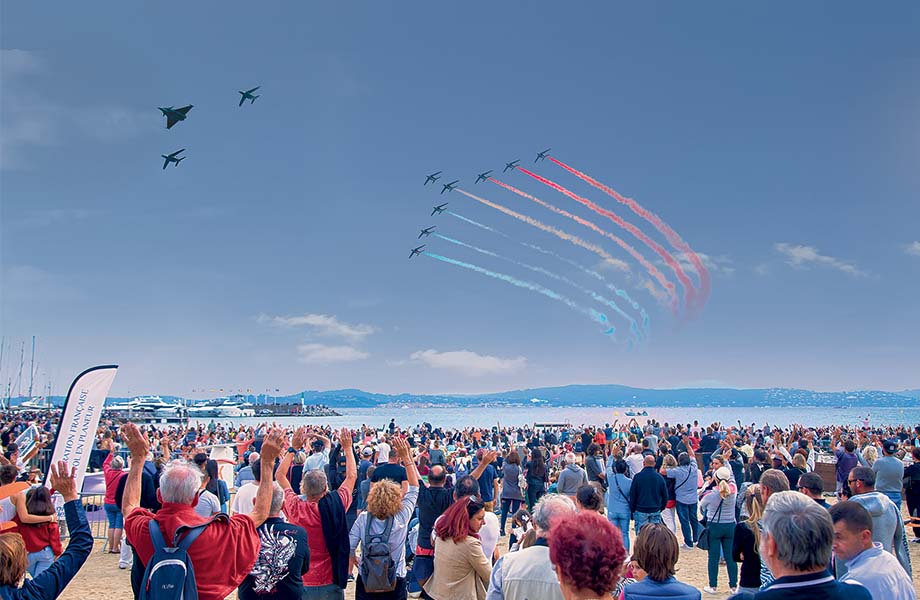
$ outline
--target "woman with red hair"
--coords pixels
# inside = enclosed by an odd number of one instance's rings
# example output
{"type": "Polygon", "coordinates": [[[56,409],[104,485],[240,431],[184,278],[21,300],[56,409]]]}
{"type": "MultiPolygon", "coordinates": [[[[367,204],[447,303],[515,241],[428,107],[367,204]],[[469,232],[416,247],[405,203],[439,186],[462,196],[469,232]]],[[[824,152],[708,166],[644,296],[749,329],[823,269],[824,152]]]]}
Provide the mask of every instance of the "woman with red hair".
{"type": "Polygon", "coordinates": [[[584,600],[610,597],[616,587],[626,559],[626,552],[620,531],[605,518],[593,511],[582,511],[559,521],[553,526],[550,541],[550,559],[555,568],[564,600],[584,600]]]}
{"type": "Polygon", "coordinates": [[[484,600],[491,571],[491,563],[484,554],[478,533],[483,524],[485,516],[484,504],[475,497],[467,496],[454,502],[436,522],[434,530],[434,574],[424,585],[426,593],[436,600],[449,600],[458,598],[484,600]]]}

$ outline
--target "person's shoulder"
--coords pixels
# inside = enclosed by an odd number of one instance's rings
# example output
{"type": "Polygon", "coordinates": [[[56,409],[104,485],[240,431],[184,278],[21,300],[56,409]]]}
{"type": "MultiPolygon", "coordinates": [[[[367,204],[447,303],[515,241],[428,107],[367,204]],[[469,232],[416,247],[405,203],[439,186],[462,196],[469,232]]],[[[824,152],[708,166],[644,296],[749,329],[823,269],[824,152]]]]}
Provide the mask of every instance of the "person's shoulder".
{"type": "Polygon", "coordinates": [[[837,597],[843,600],[873,600],[872,595],[867,588],[857,582],[843,581],[834,581],[837,592],[837,597]]]}

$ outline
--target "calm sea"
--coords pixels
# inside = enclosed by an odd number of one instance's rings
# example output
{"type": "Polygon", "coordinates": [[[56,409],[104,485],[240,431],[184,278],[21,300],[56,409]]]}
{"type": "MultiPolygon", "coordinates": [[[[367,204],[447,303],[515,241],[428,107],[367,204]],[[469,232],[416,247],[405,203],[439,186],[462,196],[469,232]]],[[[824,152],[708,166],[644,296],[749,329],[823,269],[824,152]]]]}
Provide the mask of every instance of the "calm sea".
{"type": "MultiPolygon", "coordinates": [[[[393,417],[398,425],[405,428],[425,422],[446,428],[485,427],[542,423],[562,423],[600,425],[619,419],[621,423],[629,420],[622,409],[595,407],[559,407],[529,406],[520,407],[426,408],[366,408],[336,409],[343,415],[338,417],[284,417],[272,419],[282,426],[304,423],[328,424],[335,427],[368,425],[383,429],[393,417]]],[[[920,408],[888,408],[872,410],[868,408],[790,407],[777,408],[703,407],[693,408],[643,407],[649,417],[635,417],[642,423],[649,418],[668,423],[687,423],[695,420],[704,425],[712,422],[735,423],[740,419],[743,424],[761,426],[767,423],[784,427],[794,422],[809,426],[838,425],[861,426],[868,415],[870,425],[904,425],[912,427],[920,423],[920,408]]],[[[236,423],[256,425],[266,421],[265,416],[232,420],[236,423]]]]}

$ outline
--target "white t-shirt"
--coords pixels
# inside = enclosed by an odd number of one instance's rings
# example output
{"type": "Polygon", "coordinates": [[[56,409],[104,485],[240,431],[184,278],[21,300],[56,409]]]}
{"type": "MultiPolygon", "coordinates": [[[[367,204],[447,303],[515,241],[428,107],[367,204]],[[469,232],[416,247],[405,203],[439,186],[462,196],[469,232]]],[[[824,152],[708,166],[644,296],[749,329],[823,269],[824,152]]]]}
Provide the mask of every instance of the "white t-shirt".
{"type": "Polygon", "coordinates": [[[232,514],[247,514],[253,511],[255,498],[257,494],[259,486],[254,480],[244,483],[237,491],[232,506],[232,514]]]}
{"type": "Polygon", "coordinates": [[[376,463],[381,464],[387,463],[389,459],[389,454],[391,449],[390,445],[384,442],[380,442],[376,448],[377,452],[377,456],[376,463]]]}
{"type": "Polygon", "coordinates": [[[220,504],[216,495],[204,489],[199,495],[197,504],[194,508],[195,512],[202,517],[209,518],[213,515],[220,512],[220,504]]]}
{"type": "Polygon", "coordinates": [[[499,517],[493,512],[486,511],[484,521],[479,533],[482,548],[484,554],[491,564],[492,558],[499,539],[500,527],[499,517]]]}
{"type": "Polygon", "coordinates": [[[10,521],[12,521],[13,518],[17,513],[15,506],[11,502],[10,498],[5,498],[0,501],[0,523],[10,521]]]}

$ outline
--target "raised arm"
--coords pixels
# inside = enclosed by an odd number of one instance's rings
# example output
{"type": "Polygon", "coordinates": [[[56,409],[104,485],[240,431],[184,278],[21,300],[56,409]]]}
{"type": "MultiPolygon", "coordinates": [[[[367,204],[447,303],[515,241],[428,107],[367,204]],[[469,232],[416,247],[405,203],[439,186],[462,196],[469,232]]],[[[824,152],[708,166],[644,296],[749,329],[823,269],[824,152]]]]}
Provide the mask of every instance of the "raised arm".
{"type": "Polygon", "coordinates": [[[281,452],[283,441],[283,436],[280,430],[274,429],[264,438],[260,455],[261,477],[255,500],[253,510],[248,514],[257,528],[269,517],[273,485],[273,474],[274,464],[281,452]]]}
{"type": "MultiPolygon", "coordinates": [[[[294,452],[285,452],[280,464],[275,473],[275,479],[283,489],[293,489],[288,477],[288,473],[295,454],[294,452]]],[[[305,431],[302,426],[292,436],[291,446],[295,451],[299,451],[303,447],[305,439],[305,431]]]]}
{"type": "Polygon", "coordinates": [[[419,476],[415,462],[411,459],[411,452],[408,444],[406,440],[400,437],[393,438],[393,446],[397,451],[400,458],[406,467],[408,485],[416,487],[419,485],[419,476]]]}
{"type": "Polygon", "coordinates": [[[122,512],[125,517],[129,516],[139,505],[141,494],[141,486],[144,464],[149,452],[150,446],[147,438],[134,423],[128,423],[121,430],[124,439],[130,451],[131,463],[124,490],[122,505],[122,512]]]}
{"type": "Polygon", "coordinates": [[[16,509],[16,513],[21,523],[28,524],[36,524],[56,521],[56,515],[34,515],[28,512],[25,502],[25,493],[21,492],[10,497],[10,501],[16,509]]]}
{"type": "Polygon", "coordinates": [[[343,428],[339,434],[339,442],[345,455],[346,465],[346,471],[345,478],[340,487],[344,486],[346,490],[353,491],[357,478],[357,468],[354,453],[354,443],[351,431],[347,428],[343,428]]]}
{"type": "Polygon", "coordinates": [[[496,460],[497,456],[497,452],[493,451],[487,451],[483,453],[482,461],[480,460],[479,464],[475,470],[471,474],[472,477],[478,481],[479,478],[482,474],[489,464],[496,460]]]}

